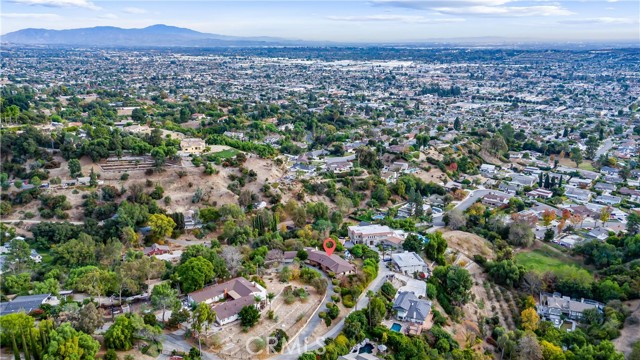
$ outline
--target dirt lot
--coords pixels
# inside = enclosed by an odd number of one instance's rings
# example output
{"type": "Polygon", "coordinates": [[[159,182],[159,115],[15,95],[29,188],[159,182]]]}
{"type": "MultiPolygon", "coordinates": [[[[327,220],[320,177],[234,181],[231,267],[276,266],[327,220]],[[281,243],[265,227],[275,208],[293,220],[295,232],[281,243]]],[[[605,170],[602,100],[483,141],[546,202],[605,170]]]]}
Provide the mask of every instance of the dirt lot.
{"type": "Polygon", "coordinates": [[[266,314],[269,309],[268,304],[263,311],[259,323],[246,333],[243,332],[239,322],[224,326],[217,336],[222,344],[219,349],[210,349],[223,359],[254,359],[247,349],[247,344],[257,337],[264,337],[268,336],[277,328],[283,329],[292,338],[304,325],[306,321],[321,303],[324,295],[317,294],[313,288],[309,287],[310,296],[304,302],[298,301],[290,305],[285,304],[282,292],[285,287],[291,285],[294,287],[303,287],[307,286],[298,282],[292,282],[288,284],[281,283],[273,277],[266,277],[265,280],[267,286],[267,290],[277,295],[271,306],[277,317],[277,321],[267,319],[266,314]]]}
{"type": "Polygon", "coordinates": [[[443,236],[447,241],[449,247],[458,251],[470,258],[477,254],[481,255],[488,259],[494,259],[494,254],[491,248],[491,243],[485,239],[475,234],[461,231],[457,231],[443,230],[443,236]]]}
{"type": "Polygon", "coordinates": [[[439,184],[444,184],[449,181],[448,177],[443,173],[436,167],[432,166],[432,168],[429,172],[423,171],[425,170],[418,169],[414,175],[419,178],[426,182],[433,182],[439,184]]]}
{"type": "Polygon", "coordinates": [[[633,318],[640,319],[640,300],[626,301],[625,304],[634,312],[627,319],[619,337],[613,341],[616,350],[623,352],[627,357],[631,353],[632,347],[635,342],[640,341],[640,322],[631,320],[633,318]],[[635,324],[631,323],[635,322],[635,324]]]}

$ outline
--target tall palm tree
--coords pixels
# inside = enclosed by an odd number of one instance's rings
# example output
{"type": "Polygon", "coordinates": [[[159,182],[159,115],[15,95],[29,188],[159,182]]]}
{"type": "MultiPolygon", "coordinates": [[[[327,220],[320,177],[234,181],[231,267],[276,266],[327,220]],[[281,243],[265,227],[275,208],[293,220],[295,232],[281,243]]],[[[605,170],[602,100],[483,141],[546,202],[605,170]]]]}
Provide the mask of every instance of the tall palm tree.
{"type": "Polygon", "coordinates": [[[270,311],[271,309],[272,302],[273,300],[276,296],[273,292],[269,292],[267,295],[267,298],[269,302],[270,307],[270,311]]]}

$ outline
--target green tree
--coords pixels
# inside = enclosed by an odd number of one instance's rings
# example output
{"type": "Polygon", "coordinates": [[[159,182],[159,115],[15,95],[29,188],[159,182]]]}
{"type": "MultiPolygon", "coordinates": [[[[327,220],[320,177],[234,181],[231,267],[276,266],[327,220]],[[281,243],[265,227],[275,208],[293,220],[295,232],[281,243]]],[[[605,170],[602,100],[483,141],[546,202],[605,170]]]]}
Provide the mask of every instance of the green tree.
{"type": "Polygon", "coordinates": [[[444,265],[445,261],[444,254],[447,248],[447,241],[443,237],[441,231],[436,231],[436,232],[428,234],[429,242],[425,246],[425,253],[427,258],[434,261],[439,265],[444,265]]]}
{"type": "Polygon", "coordinates": [[[159,239],[163,237],[171,236],[173,230],[176,226],[175,221],[170,217],[163,214],[153,214],[149,216],[148,224],[151,228],[151,234],[154,239],[159,239]]]}
{"type": "Polygon", "coordinates": [[[100,343],[89,335],[82,332],[79,332],[72,328],[69,323],[64,323],[50,332],[49,337],[49,344],[47,348],[47,352],[43,355],[43,360],[90,360],[95,359],[95,356],[100,348],[100,343]]]}
{"type": "Polygon", "coordinates": [[[96,329],[100,328],[104,324],[103,317],[101,313],[92,301],[87,304],[78,311],[78,319],[74,326],[75,329],[90,335],[94,333],[96,329]]]}
{"type": "Polygon", "coordinates": [[[628,233],[632,235],[639,234],[640,232],[640,214],[633,212],[632,211],[627,218],[627,223],[626,228],[628,233]]]}
{"type": "Polygon", "coordinates": [[[377,297],[373,297],[370,301],[366,311],[368,320],[369,327],[372,328],[380,324],[380,323],[384,318],[386,314],[386,307],[384,301],[377,297]]]}
{"type": "Polygon", "coordinates": [[[207,303],[202,302],[197,305],[196,309],[192,312],[192,321],[191,325],[193,331],[197,333],[199,346],[201,351],[200,335],[204,326],[206,332],[211,325],[215,322],[216,318],[216,314],[207,303]]]}
{"type": "Polygon", "coordinates": [[[571,150],[570,156],[571,160],[575,162],[577,168],[583,162],[583,158],[582,151],[577,147],[573,147],[571,150]]]}
{"type": "Polygon", "coordinates": [[[586,148],[585,153],[587,157],[588,158],[593,160],[600,144],[600,142],[596,136],[592,135],[590,135],[585,142],[586,148]]]}
{"type": "MultiPolygon", "coordinates": [[[[418,236],[414,234],[410,234],[405,240],[402,245],[402,246],[404,250],[413,252],[417,253],[421,253],[424,247],[424,243],[418,236]]],[[[354,252],[354,256],[359,257],[355,255],[355,253],[354,252]]]]}
{"type": "Polygon", "coordinates": [[[165,315],[167,308],[175,311],[179,308],[181,303],[178,298],[178,294],[176,290],[170,287],[169,283],[163,283],[155,286],[154,287],[151,294],[151,302],[152,306],[156,309],[162,309],[162,322],[165,322],[165,315]]]}
{"type": "Polygon", "coordinates": [[[258,321],[260,317],[260,313],[257,308],[253,305],[247,305],[242,308],[238,314],[241,322],[242,327],[249,328],[255,325],[258,321]]]}
{"type": "Polygon", "coordinates": [[[79,160],[77,159],[70,159],[68,163],[69,173],[70,171],[70,176],[73,178],[81,177],[82,176],[81,169],[81,165],[79,160]]]}
{"type": "Polygon", "coordinates": [[[212,281],[215,276],[213,266],[210,261],[200,256],[188,260],[177,268],[176,273],[178,276],[182,291],[188,293],[201,289],[208,283],[212,281]]]}
{"type": "Polygon", "coordinates": [[[123,350],[130,350],[133,346],[135,328],[129,316],[117,316],[114,323],[107,331],[104,337],[105,341],[105,345],[108,349],[123,350]]]}
{"type": "Polygon", "coordinates": [[[93,167],[92,166],[90,173],[90,177],[89,186],[94,187],[96,187],[98,184],[97,175],[95,172],[93,167]]]}

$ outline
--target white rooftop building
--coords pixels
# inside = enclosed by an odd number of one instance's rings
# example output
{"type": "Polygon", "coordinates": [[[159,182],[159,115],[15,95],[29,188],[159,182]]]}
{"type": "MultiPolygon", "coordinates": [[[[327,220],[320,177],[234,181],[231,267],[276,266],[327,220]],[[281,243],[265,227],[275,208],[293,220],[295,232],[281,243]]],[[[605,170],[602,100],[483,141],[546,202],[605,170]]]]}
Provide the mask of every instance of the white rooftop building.
{"type": "Polygon", "coordinates": [[[392,261],[400,273],[407,275],[412,275],[417,272],[420,273],[428,273],[429,270],[427,265],[421,257],[417,254],[413,252],[405,252],[401,253],[391,254],[392,261]]]}

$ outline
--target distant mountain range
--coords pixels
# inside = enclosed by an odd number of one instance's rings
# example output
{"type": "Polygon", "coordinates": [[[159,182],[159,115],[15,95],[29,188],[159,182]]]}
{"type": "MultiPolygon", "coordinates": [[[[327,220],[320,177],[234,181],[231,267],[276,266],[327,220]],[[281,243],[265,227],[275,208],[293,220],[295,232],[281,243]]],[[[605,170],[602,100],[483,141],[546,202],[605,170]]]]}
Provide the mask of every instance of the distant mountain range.
{"type": "Polygon", "coordinates": [[[419,41],[384,43],[376,42],[360,43],[296,40],[272,37],[247,37],[231,36],[199,32],[189,29],[159,24],[143,28],[135,28],[129,29],[107,26],[62,30],[39,29],[29,28],[8,33],[0,37],[1,42],[8,45],[67,46],[124,47],[263,47],[290,46],[349,46],[420,47],[424,46],[433,47],[477,47],[496,48],[573,49],[638,47],[638,43],[634,41],[602,42],[550,42],[493,37],[434,39],[419,41]]]}
{"type": "Polygon", "coordinates": [[[58,45],[81,46],[121,47],[205,47],[228,46],[262,46],[301,45],[310,44],[310,42],[289,40],[269,37],[241,37],[204,33],[185,28],[163,25],[155,25],[144,28],[127,29],[107,26],[64,30],[37,29],[31,28],[20,30],[6,34],[1,37],[1,42],[25,45],[58,45]]]}

